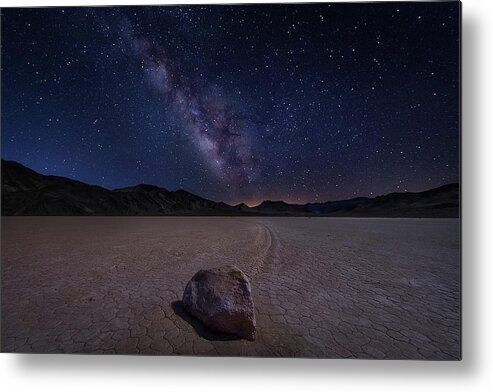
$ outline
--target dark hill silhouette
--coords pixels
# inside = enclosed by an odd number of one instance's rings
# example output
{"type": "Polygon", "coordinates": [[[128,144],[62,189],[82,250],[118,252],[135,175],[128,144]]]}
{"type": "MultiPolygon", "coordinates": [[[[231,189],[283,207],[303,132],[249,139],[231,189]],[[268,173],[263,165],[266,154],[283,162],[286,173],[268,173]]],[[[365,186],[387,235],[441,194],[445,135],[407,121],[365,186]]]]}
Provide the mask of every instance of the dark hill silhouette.
{"type": "Polygon", "coordinates": [[[322,203],[290,204],[283,201],[265,201],[252,209],[244,204],[232,206],[222,202],[211,201],[183,190],[172,191],[152,185],[144,184],[111,190],[62,177],[42,175],[16,162],[2,160],[2,215],[120,215],[124,216],[157,215],[254,215],[277,216],[326,216],[381,217],[459,217],[459,184],[451,184],[420,193],[393,193],[373,198],[360,198],[322,203]]]}

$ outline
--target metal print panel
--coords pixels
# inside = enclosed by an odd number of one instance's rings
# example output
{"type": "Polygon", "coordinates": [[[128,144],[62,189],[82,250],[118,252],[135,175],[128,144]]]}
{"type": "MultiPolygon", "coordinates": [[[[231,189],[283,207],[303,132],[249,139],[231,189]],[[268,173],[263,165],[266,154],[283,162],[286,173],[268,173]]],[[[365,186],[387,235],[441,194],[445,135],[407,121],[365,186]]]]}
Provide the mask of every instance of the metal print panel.
{"type": "Polygon", "coordinates": [[[230,5],[50,8],[8,8],[1,11],[2,100],[1,343],[2,352],[454,360],[460,359],[460,12],[460,2],[230,5]]]}

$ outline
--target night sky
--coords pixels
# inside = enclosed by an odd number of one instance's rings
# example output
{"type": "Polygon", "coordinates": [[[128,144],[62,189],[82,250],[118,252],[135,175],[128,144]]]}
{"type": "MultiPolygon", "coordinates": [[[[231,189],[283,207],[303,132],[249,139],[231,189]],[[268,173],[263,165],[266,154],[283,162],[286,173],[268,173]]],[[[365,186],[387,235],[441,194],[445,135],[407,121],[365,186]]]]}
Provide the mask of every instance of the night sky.
{"type": "Polygon", "coordinates": [[[172,190],[182,188],[212,200],[253,205],[265,199],[305,202],[336,200],[359,196],[374,196],[396,191],[421,191],[459,180],[459,2],[416,3],[220,6],[19,9],[2,9],[2,158],[14,160],[44,174],[61,175],[112,189],[142,183],[154,184],[172,190]]]}

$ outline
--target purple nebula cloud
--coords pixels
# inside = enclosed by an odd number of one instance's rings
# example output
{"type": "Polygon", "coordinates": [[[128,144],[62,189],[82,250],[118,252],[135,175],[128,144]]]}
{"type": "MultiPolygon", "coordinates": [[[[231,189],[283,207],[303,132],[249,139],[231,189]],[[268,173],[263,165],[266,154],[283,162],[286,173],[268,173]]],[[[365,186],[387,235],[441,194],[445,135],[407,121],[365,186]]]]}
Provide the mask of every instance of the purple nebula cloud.
{"type": "Polygon", "coordinates": [[[163,48],[134,33],[127,22],[123,37],[126,43],[131,49],[132,55],[141,61],[144,69],[153,87],[162,94],[183,123],[183,132],[198,151],[212,172],[216,175],[226,184],[244,192],[257,177],[259,172],[258,165],[249,142],[247,128],[233,106],[218,95],[212,95],[198,89],[180,70],[178,62],[171,59],[163,48]]]}

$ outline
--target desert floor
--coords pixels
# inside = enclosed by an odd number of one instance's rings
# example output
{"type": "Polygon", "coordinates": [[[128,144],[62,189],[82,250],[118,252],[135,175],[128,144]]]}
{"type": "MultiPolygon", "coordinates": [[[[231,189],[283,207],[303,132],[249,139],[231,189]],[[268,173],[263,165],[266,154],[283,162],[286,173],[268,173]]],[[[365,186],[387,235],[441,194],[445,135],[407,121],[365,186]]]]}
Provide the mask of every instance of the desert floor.
{"type": "Polygon", "coordinates": [[[460,357],[460,222],[456,219],[283,218],[229,217],[3,217],[1,226],[2,264],[2,352],[39,352],[265,356],[284,357],[455,359],[460,357]],[[257,318],[257,339],[252,342],[212,334],[184,313],[180,301],[186,283],[198,269],[231,264],[238,266],[250,277],[257,318]]]}

